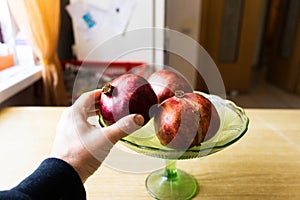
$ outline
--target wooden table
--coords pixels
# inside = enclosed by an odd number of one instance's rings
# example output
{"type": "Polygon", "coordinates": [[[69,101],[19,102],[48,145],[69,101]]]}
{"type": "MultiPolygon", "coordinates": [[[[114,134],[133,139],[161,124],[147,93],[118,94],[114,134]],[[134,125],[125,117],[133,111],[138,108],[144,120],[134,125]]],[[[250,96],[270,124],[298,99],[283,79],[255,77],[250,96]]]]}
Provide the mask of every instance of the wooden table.
{"type": "MultiPolygon", "coordinates": [[[[300,110],[260,109],[245,109],[250,119],[249,130],[241,140],[224,150],[205,158],[179,161],[178,168],[183,169],[194,176],[198,180],[199,190],[194,199],[292,199],[300,199],[300,110]]],[[[54,136],[56,124],[64,107],[13,107],[0,110],[0,158],[1,162],[0,169],[0,190],[7,189],[15,185],[33,171],[43,159],[49,155],[54,136]]],[[[146,191],[144,183],[148,173],[133,174],[118,171],[102,166],[85,184],[89,200],[108,199],[152,199],[146,191]]]]}

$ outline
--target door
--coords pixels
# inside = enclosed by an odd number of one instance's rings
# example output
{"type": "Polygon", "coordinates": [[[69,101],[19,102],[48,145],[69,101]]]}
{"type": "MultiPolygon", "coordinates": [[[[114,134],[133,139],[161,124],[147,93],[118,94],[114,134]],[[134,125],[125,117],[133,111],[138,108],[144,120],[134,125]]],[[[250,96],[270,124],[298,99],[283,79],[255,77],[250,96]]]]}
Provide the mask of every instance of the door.
{"type": "Polygon", "coordinates": [[[197,79],[197,71],[195,68],[195,64],[197,64],[198,58],[198,44],[200,24],[201,0],[166,0],[166,12],[165,27],[185,35],[195,41],[195,43],[191,44],[185,41],[178,41],[178,37],[183,38],[178,35],[173,33],[167,32],[166,37],[166,43],[165,49],[168,49],[165,54],[165,64],[171,67],[181,73],[188,80],[195,90],[196,89],[197,79]],[[168,50],[171,49],[183,49],[188,51],[184,53],[189,54],[189,59],[168,50]]]}
{"type": "MultiPolygon", "coordinates": [[[[261,21],[261,12],[265,1],[259,0],[202,0],[202,17],[200,35],[200,43],[208,52],[218,67],[224,82],[226,91],[236,90],[240,92],[247,92],[249,88],[251,72],[256,48],[258,44],[258,37],[261,21]]],[[[205,87],[201,75],[198,78],[198,87],[205,87]]]]}
{"type": "Polygon", "coordinates": [[[269,7],[265,37],[264,49],[266,60],[267,69],[266,74],[266,79],[273,84],[289,92],[300,94],[300,0],[271,0],[268,7],[269,7]]]}

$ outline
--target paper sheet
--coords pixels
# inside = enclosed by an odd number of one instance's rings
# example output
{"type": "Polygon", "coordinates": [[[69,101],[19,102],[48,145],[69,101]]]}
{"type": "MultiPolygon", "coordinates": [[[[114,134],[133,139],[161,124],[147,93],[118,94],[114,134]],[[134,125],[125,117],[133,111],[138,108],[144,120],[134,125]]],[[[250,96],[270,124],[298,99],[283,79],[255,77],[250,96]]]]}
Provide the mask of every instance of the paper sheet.
{"type": "Polygon", "coordinates": [[[101,24],[100,21],[95,18],[94,15],[86,4],[81,1],[77,1],[75,2],[70,4],[66,6],[66,9],[70,15],[73,21],[73,22],[80,32],[81,31],[86,31],[91,30],[97,28],[101,24]]]}
{"type": "Polygon", "coordinates": [[[134,0],[122,0],[98,1],[96,2],[92,0],[84,1],[80,0],[66,6],[66,8],[71,17],[74,24],[77,29],[87,40],[92,39],[96,31],[104,31],[108,32],[112,35],[123,34],[126,30],[135,7],[136,1],[134,0]],[[98,6],[103,3],[102,7],[98,6]]]}
{"type": "Polygon", "coordinates": [[[110,6],[111,0],[84,0],[84,4],[85,3],[89,5],[93,6],[99,9],[106,10],[108,10],[110,6]]]}
{"type": "Polygon", "coordinates": [[[126,30],[135,7],[136,3],[136,1],[134,0],[112,0],[108,12],[108,16],[111,23],[110,24],[110,28],[113,33],[117,34],[124,33],[126,30]]]}

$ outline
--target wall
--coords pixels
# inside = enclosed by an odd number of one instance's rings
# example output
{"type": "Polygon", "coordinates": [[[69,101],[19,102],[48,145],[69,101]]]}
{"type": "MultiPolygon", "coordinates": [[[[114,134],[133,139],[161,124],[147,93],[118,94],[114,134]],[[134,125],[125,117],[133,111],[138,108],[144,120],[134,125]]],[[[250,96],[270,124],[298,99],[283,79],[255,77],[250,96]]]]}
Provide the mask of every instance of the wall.
{"type": "Polygon", "coordinates": [[[0,21],[2,29],[2,32],[5,43],[9,45],[12,49],[14,45],[14,37],[16,36],[17,28],[15,24],[14,24],[8,8],[7,0],[0,0],[0,21]]]}

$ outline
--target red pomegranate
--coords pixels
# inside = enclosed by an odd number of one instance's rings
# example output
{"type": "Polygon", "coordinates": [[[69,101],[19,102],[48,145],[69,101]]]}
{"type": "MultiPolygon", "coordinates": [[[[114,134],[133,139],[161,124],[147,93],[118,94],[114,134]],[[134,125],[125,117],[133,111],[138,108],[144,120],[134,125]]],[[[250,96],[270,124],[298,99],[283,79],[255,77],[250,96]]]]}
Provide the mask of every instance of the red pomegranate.
{"type": "Polygon", "coordinates": [[[190,148],[198,145],[202,142],[207,140],[214,136],[218,130],[220,125],[220,119],[216,109],[212,103],[208,99],[203,96],[199,94],[193,93],[185,93],[182,91],[176,91],[174,96],[166,100],[160,104],[154,117],[154,125],[156,134],[158,138],[162,145],[172,148],[182,150],[190,148]]]}
{"type": "Polygon", "coordinates": [[[158,101],[156,95],[148,81],[141,76],[134,74],[124,74],[115,79],[109,83],[105,84],[102,89],[102,94],[100,100],[100,111],[103,120],[106,125],[110,125],[116,122],[116,121],[129,114],[134,114],[132,113],[141,114],[144,118],[144,125],[150,120],[149,111],[152,106],[157,104],[158,101]]]}
{"type": "Polygon", "coordinates": [[[164,100],[173,96],[174,96],[176,90],[181,90],[185,92],[186,93],[190,93],[194,92],[192,87],[189,83],[182,75],[177,72],[163,69],[165,70],[159,70],[151,74],[148,80],[157,96],[159,104],[160,103],[164,101],[164,100]]]}

